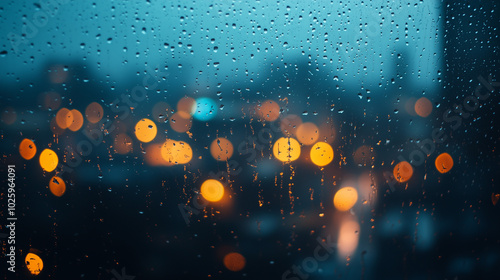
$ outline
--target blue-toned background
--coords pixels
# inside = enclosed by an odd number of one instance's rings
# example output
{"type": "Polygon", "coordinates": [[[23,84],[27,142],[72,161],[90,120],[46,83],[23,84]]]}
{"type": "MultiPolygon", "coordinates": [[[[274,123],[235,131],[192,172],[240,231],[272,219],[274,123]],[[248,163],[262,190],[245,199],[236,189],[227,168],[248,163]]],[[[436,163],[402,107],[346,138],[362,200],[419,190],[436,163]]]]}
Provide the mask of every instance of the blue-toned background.
{"type": "MultiPolygon", "coordinates": [[[[0,83],[2,181],[8,164],[16,164],[16,204],[18,220],[16,230],[17,272],[4,274],[13,279],[118,279],[124,270],[137,279],[474,279],[495,278],[500,257],[499,209],[494,199],[498,193],[498,90],[499,32],[498,5],[493,1],[240,1],[45,1],[5,1],[0,4],[0,83]],[[327,141],[334,150],[334,161],[322,169],[312,164],[309,154],[311,147],[303,143],[300,159],[285,165],[273,156],[273,143],[285,134],[280,126],[288,115],[298,115],[302,121],[316,124],[323,133],[318,141],[327,141]],[[153,146],[161,146],[167,138],[187,143],[193,149],[189,163],[170,166],[152,164],[153,158],[162,158],[153,146]],[[222,203],[196,207],[197,193],[202,183],[210,178],[222,181],[228,196],[222,203]],[[85,121],[79,131],[60,131],[51,122],[62,107],[81,111],[85,121]],[[357,189],[359,196],[354,208],[346,212],[337,211],[332,201],[336,192],[347,185],[357,189]],[[135,124],[145,117],[154,120],[159,132],[150,144],[138,142],[134,130],[135,124]],[[230,161],[217,161],[211,154],[210,144],[218,137],[228,138],[235,149],[230,161]],[[54,172],[43,172],[37,158],[45,147],[56,151],[60,164],[54,172]],[[408,183],[397,183],[392,175],[395,164],[405,160],[411,162],[414,172],[408,183]],[[181,124],[179,103],[186,96],[195,100],[187,131],[176,131],[181,124]],[[23,261],[28,252],[37,252],[45,265],[39,275],[31,275],[23,261]],[[446,151],[455,162],[451,171],[441,175],[433,164],[437,156],[446,151]],[[238,252],[247,260],[240,271],[230,271],[223,259],[230,252],[238,252]],[[315,254],[319,239],[334,240],[337,247],[321,262],[315,254]],[[32,139],[38,148],[35,158],[24,160],[18,151],[21,140],[32,139]],[[268,99],[279,104],[278,119],[271,121],[257,112],[268,99]],[[102,123],[91,124],[84,112],[92,101],[103,107],[102,123]],[[53,195],[47,186],[55,174],[64,180],[67,190],[61,198],[53,195]],[[429,100],[433,111],[425,118],[415,111],[415,102],[422,98],[429,100]],[[47,106],[47,93],[56,94],[57,107],[47,106]],[[440,143],[432,139],[436,129],[447,138],[440,143]],[[476,91],[488,97],[480,100],[471,98],[476,91]],[[154,109],[167,103],[160,116],[154,109]],[[122,144],[127,152],[116,151],[122,144]]],[[[2,183],[0,216],[7,218],[6,183],[2,183]]],[[[7,239],[2,239],[2,255],[7,254],[7,239]]],[[[2,235],[9,232],[3,223],[0,228],[2,235]]]]}

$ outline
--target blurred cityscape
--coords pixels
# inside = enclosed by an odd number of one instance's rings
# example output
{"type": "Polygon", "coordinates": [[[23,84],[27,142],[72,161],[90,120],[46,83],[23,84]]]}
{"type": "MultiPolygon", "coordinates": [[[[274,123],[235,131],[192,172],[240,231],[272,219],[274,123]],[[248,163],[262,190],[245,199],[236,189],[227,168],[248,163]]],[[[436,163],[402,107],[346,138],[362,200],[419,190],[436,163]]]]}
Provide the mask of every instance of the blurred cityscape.
{"type": "MultiPolygon", "coordinates": [[[[15,164],[16,273],[6,271],[6,279],[235,279],[491,279],[500,261],[499,187],[498,181],[498,99],[499,25],[496,2],[460,3],[445,1],[373,2],[315,1],[310,5],[302,2],[226,1],[188,3],[145,1],[99,3],[62,1],[11,3],[0,4],[1,22],[5,27],[1,40],[0,137],[2,175],[13,172],[7,167],[15,164]]],[[[0,215],[8,221],[10,183],[6,178],[2,187],[0,215]]],[[[1,224],[3,264],[9,261],[8,222],[1,224]]]]}

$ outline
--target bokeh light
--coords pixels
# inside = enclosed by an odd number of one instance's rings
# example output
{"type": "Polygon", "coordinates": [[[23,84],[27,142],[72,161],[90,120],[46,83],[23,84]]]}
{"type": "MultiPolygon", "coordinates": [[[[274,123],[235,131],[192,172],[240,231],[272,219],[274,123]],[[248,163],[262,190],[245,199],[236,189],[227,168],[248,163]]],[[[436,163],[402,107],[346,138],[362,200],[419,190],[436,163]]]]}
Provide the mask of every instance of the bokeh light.
{"type": "Polygon", "coordinates": [[[183,112],[187,113],[191,116],[193,113],[196,107],[196,102],[193,98],[185,96],[178,101],[177,106],[177,111],[179,112],[183,112]]]}
{"type": "Polygon", "coordinates": [[[57,112],[56,117],[56,122],[58,126],[62,129],[67,129],[73,122],[73,115],[71,111],[69,109],[65,108],[62,108],[57,112]]]}
{"type": "Polygon", "coordinates": [[[164,143],[161,148],[161,155],[166,162],[173,164],[185,164],[189,163],[192,158],[193,154],[192,150],[189,144],[185,142],[181,141],[177,141],[169,139],[167,139],[164,143]]]}
{"type": "Polygon", "coordinates": [[[246,264],[246,260],[244,256],[239,253],[235,252],[233,252],[226,255],[223,260],[224,265],[228,270],[233,271],[235,272],[240,271],[244,268],[246,264]]]}
{"type": "Polygon", "coordinates": [[[271,100],[267,100],[257,105],[255,110],[260,119],[264,121],[270,121],[270,122],[274,121],[279,117],[280,113],[280,107],[275,101],[271,100]]]}
{"type": "Polygon", "coordinates": [[[99,103],[95,102],[91,102],[87,107],[85,111],[85,115],[87,119],[90,123],[98,123],[103,117],[103,110],[102,106],[99,103]]]}
{"type": "Polygon", "coordinates": [[[297,160],[299,157],[301,152],[301,148],[299,142],[293,138],[287,137],[288,138],[282,137],[277,140],[274,144],[273,149],[273,153],[275,157],[279,160],[283,162],[289,162],[297,160]]]}
{"type": "Polygon", "coordinates": [[[293,115],[287,115],[285,118],[281,119],[280,126],[280,128],[283,134],[288,137],[295,136],[296,136],[296,132],[298,128],[302,123],[302,118],[301,120],[300,116],[295,115],[291,114],[293,115]]]}
{"type": "Polygon", "coordinates": [[[356,203],[358,199],[358,193],[356,189],[352,187],[346,187],[339,189],[334,196],[334,200],[333,200],[335,208],[340,211],[347,211],[351,209],[356,203]]]}
{"type": "Polygon", "coordinates": [[[211,202],[216,202],[222,199],[222,198],[224,194],[224,188],[221,182],[218,181],[214,179],[208,179],[202,183],[200,190],[200,192],[204,199],[211,202]]]}
{"type": "Polygon", "coordinates": [[[124,155],[132,151],[133,143],[131,137],[124,133],[120,133],[115,136],[114,140],[114,144],[113,146],[116,153],[124,155]]]}
{"type": "Polygon", "coordinates": [[[353,220],[347,219],[341,223],[337,244],[338,244],[338,257],[345,257],[353,254],[355,251],[358,245],[360,233],[360,227],[359,223],[353,220]]]}
{"type": "Polygon", "coordinates": [[[49,184],[49,188],[51,192],[54,196],[60,197],[65,193],[66,189],[66,185],[63,179],[57,176],[54,176],[50,179],[49,184]]]}
{"type": "Polygon", "coordinates": [[[305,145],[311,145],[315,143],[318,139],[319,137],[319,130],[317,126],[313,123],[309,122],[305,122],[307,123],[302,123],[297,129],[296,134],[297,132],[297,138],[300,142],[301,143],[305,145]]]}
{"type": "Polygon", "coordinates": [[[84,120],[83,115],[78,110],[74,109],[70,111],[70,112],[72,116],[72,121],[68,128],[72,131],[77,131],[83,126],[84,120]]]}
{"type": "Polygon", "coordinates": [[[151,120],[146,118],[144,118],[137,122],[137,123],[135,127],[135,135],[138,140],[142,142],[147,143],[151,141],[156,137],[157,133],[157,127],[155,123],[151,120]]]}
{"type": "Polygon", "coordinates": [[[58,162],[58,157],[56,153],[50,149],[45,149],[41,152],[39,160],[40,164],[40,165],[44,171],[51,172],[57,167],[59,160],[58,162]]]}
{"type": "Polygon", "coordinates": [[[415,102],[415,113],[421,117],[428,117],[431,113],[433,109],[432,103],[426,97],[422,97],[415,102]]]}
{"type": "Polygon", "coordinates": [[[43,262],[41,258],[37,255],[33,253],[28,253],[25,258],[25,264],[29,272],[33,275],[38,275],[43,269],[43,262]]]}
{"type": "Polygon", "coordinates": [[[224,138],[218,138],[213,141],[212,142],[210,146],[210,151],[213,158],[219,161],[225,161],[227,160],[232,156],[233,152],[233,146],[231,142],[228,139],[224,138]]]}
{"type": "Polygon", "coordinates": [[[162,149],[163,143],[152,143],[148,145],[147,145],[145,149],[144,157],[147,164],[151,166],[171,166],[175,164],[172,162],[168,162],[163,158],[162,153],[162,149]]]}
{"type": "Polygon", "coordinates": [[[446,153],[442,153],[436,158],[435,163],[436,169],[441,173],[445,173],[449,172],[452,168],[454,164],[453,158],[452,158],[450,154],[446,153]]]}
{"type": "Polygon", "coordinates": [[[175,113],[170,117],[169,122],[172,129],[177,132],[182,133],[186,132],[190,130],[192,125],[192,120],[191,115],[186,112],[182,111],[180,111],[175,113]]]}
{"type": "Polygon", "coordinates": [[[394,168],[393,173],[394,177],[398,182],[402,183],[407,181],[412,177],[413,173],[413,169],[411,165],[411,164],[406,161],[402,161],[397,164],[394,168]]]}
{"type": "Polygon", "coordinates": [[[366,166],[367,164],[371,165],[373,163],[374,159],[374,154],[373,150],[370,146],[364,145],[363,145],[357,149],[356,150],[353,155],[354,161],[358,166],[366,166]]]}
{"type": "Polygon", "coordinates": [[[311,160],[315,165],[320,166],[325,166],[327,165],[333,160],[334,156],[334,152],[332,148],[328,143],[322,142],[318,142],[311,147],[310,156],[311,160]]]}
{"type": "Polygon", "coordinates": [[[19,152],[22,157],[26,160],[30,160],[35,156],[37,149],[35,144],[32,140],[28,139],[23,139],[20,144],[19,147],[19,152]]]}
{"type": "Polygon", "coordinates": [[[211,99],[206,97],[197,98],[193,116],[193,117],[198,120],[203,121],[207,121],[215,117],[217,113],[216,103],[211,99]]]}

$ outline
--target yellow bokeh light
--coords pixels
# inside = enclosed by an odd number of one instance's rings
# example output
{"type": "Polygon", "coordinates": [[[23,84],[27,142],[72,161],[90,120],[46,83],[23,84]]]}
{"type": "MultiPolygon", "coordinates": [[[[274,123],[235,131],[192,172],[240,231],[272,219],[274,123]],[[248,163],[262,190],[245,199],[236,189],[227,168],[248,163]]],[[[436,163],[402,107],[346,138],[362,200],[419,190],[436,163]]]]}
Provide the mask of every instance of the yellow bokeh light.
{"type": "Polygon", "coordinates": [[[85,115],[88,121],[92,123],[96,123],[100,121],[102,119],[103,115],[103,109],[101,105],[96,102],[91,102],[87,107],[85,111],[85,115]]]}
{"type": "Polygon", "coordinates": [[[31,140],[29,139],[23,139],[20,144],[19,146],[19,150],[20,154],[23,158],[27,160],[31,160],[35,155],[37,150],[36,147],[35,143],[31,140]]]}
{"type": "Polygon", "coordinates": [[[334,157],[334,153],[332,148],[328,143],[324,142],[319,142],[315,144],[314,144],[312,148],[311,147],[310,156],[311,160],[315,165],[320,166],[325,166],[329,164],[333,159],[334,157]]]}
{"type": "Polygon", "coordinates": [[[413,174],[413,169],[411,165],[411,164],[406,161],[401,161],[403,162],[400,162],[394,167],[393,174],[396,180],[401,183],[408,181],[412,176],[413,174]]]}
{"type": "Polygon", "coordinates": [[[65,129],[69,127],[73,122],[73,115],[71,111],[69,109],[65,108],[61,108],[56,115],[56,122],[57,124],[60,128],[65,129]]]}
{"type": "Polygon", "coordinates": [[[40,165],[44,171],[51,172],[57,167],[58,163],[58,157],[56,153],[50,149],[45,149],[41,152],[39,160],[40,164],[40,165]]]}
{"type": "Polygon", "coordinates": [[[225,266],[228,270],[236,272],[241,270],[245,267],[246,263],[246,260],[244,256],[238,253],[234,252],[228,254],[224,257],[223,262],[225,266]]]}
{"type": "Polygon", "coordinates": [[[161,148],[161,155],[163,159],[167,162],[171,164],[187,164],[192,159],[193,153],[191,148],[189,144],[185,142],[181,141],[177,141],[169,139],[167,139],[161,148]]]}
{"type": "Polygon", "coordinates": [[[151,120],[146,118],[142,118],[139,122],[138,121],[135,127],[135,134],[137,139],[142,142],[146,143],[151,141],[156,137],[157,133],[157,129],[156,124],[151,120]]]}
{"type": "Polygon", "coordinates": [[[32,275],[38,275],[43,269],[43,262],[41,258],[37,255],[33,253],[28,253],[25,258],[25,263],[27,268],[32,275]]]}
{"type": "Polygon", "coordinates": [[[49,184],[49,188],[52,194],[58,197],[60,197],[65,193],[66,189],[66,185],[62,178],[61,178],[57,176],[54,176],[50,179],[49,184]]]}
{"type": "Polygon", "coordinates": [[[280,113],[280,107],[275,101],[271,100],[267,100],[256,106],[256,112],[260,119],[264,121],[270,121],[270,122],[274,121],[279,117],[280,113]]]}
{"type": "Polygon", "coordinates": [[[319,130],[317,126],[313,123],[309,122],[301,124],[296,130],[297,138],[302,144],[307,145],[311,145],[315,143],[318,140],[319,136],[319,130]]]}
{"type": "Polygon", "coordinates": [[[273,153],[275,157],[279,160],[283,162],[289,162],[294,161],[298,159],[300,155],[301,149],[299,142],[293,138],[286,138],[282,137],[276,141],[273,147],[273,153]]]}
{"type": "Polygon", "coordinates": [[[69,112],[72,114],[72,121],[70,125],[68,126],[69,130],[73,131],[77,131],[83,126],[84,120],[83,115],[78,110],[74,109],[69,112]]]}
{"type": "Polygon", "coordinates": [[[425,97],[422,97],[415,102],[415,106],[414,107],[415,111],[420,117],[424,117],[424,118],[430,115],[433,109],[433,107],[431,101],[425,97]]]}
{"type": "Polygon", "coordinates": [[[211,142],[210,151],[213,158],[219,161],[225,161],[229,159],[232,156],[233,152],[233,146],[231,142],[228,139],[224,138],[218,138],[211,142]]]}
{"type": "Polygon", "coordinates": [[[348,211],[354,206],[358,199],[358,193],[356,189],[352,187],[344,187],[337,191],[335,195],[334,196],[334,205],[337,210],[342,211],[348,211]]]}
{"type": "Polygon", "coordinates": [[[224,188],[222,184],[218,181],[214,179],[209,179],[204,182],[203,183],[200,189],[200,192],[204,199],[211,202],[216,202],[222,199],[222,198],[224,194],[224,188]]]}
{"type": "Polygon", "coordinates": [[[447,153],[442,153],[437,157],[435,161],[435,165],[437,169],[440,173],[445,173],[449,172],[452,168],[454,164],[453,158],[447,153]]]}

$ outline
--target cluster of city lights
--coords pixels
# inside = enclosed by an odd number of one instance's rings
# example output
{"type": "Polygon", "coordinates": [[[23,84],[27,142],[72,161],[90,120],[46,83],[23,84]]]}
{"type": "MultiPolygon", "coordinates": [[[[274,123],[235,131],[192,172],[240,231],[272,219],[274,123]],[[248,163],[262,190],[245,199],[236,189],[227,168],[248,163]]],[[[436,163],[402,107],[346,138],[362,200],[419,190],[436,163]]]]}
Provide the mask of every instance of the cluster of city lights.
{"type": "MultiPolygon", "coordinates": [[[[158,134],[158,125],[169,123],[171,129],[179,133],[190,133],[193,118],[202,121],[209,121],[217,114],[216,105],[209,97],[196,99],[185,97],[178,101],[176,111],[172,110],[169,104],[163,101],[156,103],[152,110],[152,118],[142,118],[135,124],[134,131],[135,138],[143,144],[145,162],[152,166],[168,166],[188,164],[193,157],[193,151],[188,142],[169,139],[159,142],[155,141],[158,134]]],[[[284,163],[290,163],[300,158],[303,146],[311,146],[308,155],[311,162],[322,169],[334,160],[334,151],[331,145],[335,139],[335,131],[329,123],[318,126],[311,122],[303,122],[300,116],[291,114],[280,119],[280,128],[284,136],[276,140],[272,146],[272,153],[276,159],[284,163]]],[[[61,101],[58,93],[48,93],[43,96],[42,107],[57,112],[49,124],[54,135],[61,135],[68,130],[72,132],[80,131],[86,119],[89,126],[97,126],[104,117],[103,107],[97,102],[90,103],[83,114],[75,109],[59,108],[61,101]]],[[[341,188],[334,194],[333,205],[339,212],[346,212],[353,208],[358,200],[358,191],[355,187],[346,186],[341,188]]],[[[233,156],[234,147],[231,141],[224,137],[218,137],[211,142],[209,149],[211,155],[216,161],[226,162],[233,156]]],[[[207,179],[200,185],[200,194],[208,202],[215,203],[222,200],[226,191],[223,183],[215,179],[207,179]]],[[[263,122],[275,122],[280,116],[280,107],[276,101],[268,100],[257,105],[254,109],[254,116],[263,122]]],[[[44,171],[53,172],[59,164],[59,157],[53,149],[47,148],[39,153],[39,164],[44,171]]],[[[115,153],[124,155],[132,152],[133,140],[126,132],[119,132],[114,135],[113,147],[115,153]]],[[[409,182],[413,175],[413,167],[409,162],[401,161],[394,166],[393,173],[395,180],[401,183],[409,182]]],[[[242,255],[236,252],[230,252],[224,258],[223,263],[230,271],[239,271],[244,268],[246,261],[242,255]]],[[[26,160],[32,160],[37,154],[37,147],[34,141],[26,138],[19,143],[19,154],[26,160]]],[[[450,171],[453,166],[453,158],[447,153],[442,153],[435,159],[435,167],[441,174],[450,171]]],[[[55,197],[62,197],[66,190],[66,183],[56,174],[49,181],[49,190],[55,197]]],[[[426,97],[414,101],[413,112],[422,117],[426,117],[432,112],[432,105],[426,97]]],[[[354,154],[354,159],[357,164],[363,164],[374,157],[372,148],[365,145],[358,148],[354,154]]],[[[27,267],[32,274],[39,274],[43,266],[42,258],[30,252],[26,258],[27,267]]],[[[345,231],[350,233],[354,227],[360,228],[357,222],[351,220],[352,224],[344,223],[345,231]]],[[[343,248],[347,253],[350,248],[343,248]]]]}

